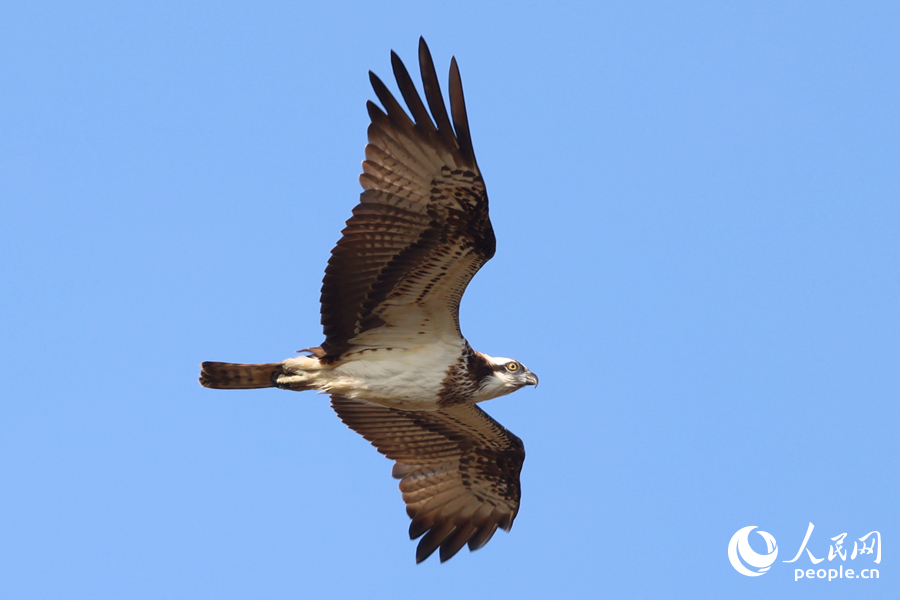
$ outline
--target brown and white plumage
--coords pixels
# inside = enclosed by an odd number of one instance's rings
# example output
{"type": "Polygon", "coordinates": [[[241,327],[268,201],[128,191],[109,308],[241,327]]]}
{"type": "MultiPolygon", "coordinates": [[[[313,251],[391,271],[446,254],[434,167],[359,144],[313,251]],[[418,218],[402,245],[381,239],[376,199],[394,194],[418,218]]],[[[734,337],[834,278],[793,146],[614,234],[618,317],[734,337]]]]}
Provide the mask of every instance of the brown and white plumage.
{"type": "Polygon", "coordinates": [[[383,110],[370,101],[367,106],[371,121],[360,183],[364,190],[328,262],[322,287],[321,311],[325,342],[302,356],[267,365],[203,362],[200,381],[206,387],[233,389],[269,387],[330,393],[337,416],[392,460],[411,519],[410,538],[422,537],[415,555],[418,563],[439,548],[442,562],[467,544],[473,550],[485,545],[498,527],[509,530],[518,511],[520,495],[519,476],[524,459],[523,443],[474,404],[538,383],[537,378],[519,362],[475,352],[461,334],[458,317],[460,299],[472,277],[495,252],[495,238],[488,214],[488,196],[473,151],[460,78],[455,59],[451,60],[449,86],[450,114],[446,109],[429,49],[420,37],[419,60],[427,109],[399,57],[392,52],[393,73],[412,119],[374,73],[369,77],[383,110]]]}
{"type": "Polygon", "coordinates": [[[525,456],[522,441],[474,405],[461,405],[433,411],[404,411],[333,395],[332,406],[344,423],[371,442],[383,454],[396,461],[392,473],[398,479],[411,521],[409,532],[411,540],[424,535],[417,549],[416,558],[419,563],[440,547],[441,562],[447,560],[467,543],[472,551],[487,543],[499,526],[509,531],[519,507],[520,493],[519,476],[525,456]]]}
{"type": "Polygon", "coordinates": [[[401,92],[416,122],[412,121],[377,76],[370,72],[370,80],[385,112],[371,102],[366,103],[371,120],[361,181],[364,191],[329,260],[322,286],[322,321],[326,338],[322,346],[328,355],[336,356],[351,348],[355,337],[375,329],[376,333],[362,336],[366,340],[385,335],[385,329],[396,327],[413,330],[425,340],[450,336],[459,338],[458,304],[471,278],[495,253],[495,237],[488,215],[487,193],[474,157],[459,72],[454,58],[450,65],[450,99],[456,127],[450,124],[428,47],[420,40],[419,55],[425,94],[437,126],[433,123],[400,58],[392,52],[392,67],[401,92]]]}

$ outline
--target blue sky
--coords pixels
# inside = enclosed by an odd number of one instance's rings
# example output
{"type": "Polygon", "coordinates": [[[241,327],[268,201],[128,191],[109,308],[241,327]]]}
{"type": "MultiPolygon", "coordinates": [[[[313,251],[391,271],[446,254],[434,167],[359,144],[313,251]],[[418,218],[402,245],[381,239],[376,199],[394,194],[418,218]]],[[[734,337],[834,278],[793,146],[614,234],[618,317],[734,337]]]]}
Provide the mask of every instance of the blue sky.
{"type": "MultiPolygon", "coordinates": [[[[890,2],[522,3],[514,8],[463,2],[344,3],[325,8],[293,3],[29,3],[3,9],[0,21],[0,269],[0,370],[4,383],[0,443],[0,581],[9,598],[392,598],[426,594],[431,598],[668,597],[897,598],[898,484],[900,365],[900,8],[890,2]],[[196,380],[200,361],[275,362],[322,340],[317,301],[324,264],[358,195],[371,69],[389,81],[391,48],[412,66],[420,34],[428,41],[443,81],[451,54],[460,62],[475,150],[488,187],[499,252],[475,279],[462,304],[462,329],[476,350],[520,359],[541,377],[541,385],[482,406],[526,442],[522,506],[514,527],[477,552],[415,566],[405,512],[387,460],[337,420],[324,396],[267,390],[228,393],[201,389],[196,380]],[[733,533],[752,524],[778,540],[778,559],[763,577],[745,577],[730,566],[726,550],[733,533]],[[810,523],[815,525],[807,546],[824,568],[879,568],[880,579],[794,580],[794,568],[814,568],[806,554],[791,565],[810,523]],[[827,560],[831,538],[846,532],[844,548],[875,529],[885,542],[881,564],[868,555],[827,560]]],[[[752,532],[750,546],[764,554],[763,538],[752,532]]]]}

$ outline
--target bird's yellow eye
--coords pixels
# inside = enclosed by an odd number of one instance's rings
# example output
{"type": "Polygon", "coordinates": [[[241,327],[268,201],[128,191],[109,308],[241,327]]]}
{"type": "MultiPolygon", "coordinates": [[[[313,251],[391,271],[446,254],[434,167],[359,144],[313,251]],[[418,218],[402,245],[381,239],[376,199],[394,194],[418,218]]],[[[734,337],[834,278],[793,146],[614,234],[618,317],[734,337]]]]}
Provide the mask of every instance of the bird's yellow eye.
{"type": "Polygon", "coordinates": [[[507,365],[507,369],[510,371],[514,371],[518,370],[519,366],[516,362],[512,362],[507,365]]]}

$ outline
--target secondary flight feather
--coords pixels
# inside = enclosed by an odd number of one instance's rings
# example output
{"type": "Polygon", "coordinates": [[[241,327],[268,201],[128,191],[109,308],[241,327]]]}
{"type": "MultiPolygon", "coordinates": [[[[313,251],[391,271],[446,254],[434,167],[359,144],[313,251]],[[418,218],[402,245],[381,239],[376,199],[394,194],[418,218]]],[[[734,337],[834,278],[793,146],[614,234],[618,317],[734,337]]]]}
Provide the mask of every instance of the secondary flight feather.
{"type": "Polygon", "coordinates": [[[411,520],[410,538],[419,540],[415,560],[420,563],[437,550],[443,563],[467,544],[472,551],[487,543],[499,527],[509,531],[518,512],[521,493],[519,477],[525,455],[522,441],[475,405],[539,382],[537,376],[516,360],[475,352],[460,332],[459,303],[471,278],[494,254],[496,241],[489,217],[486,189],[474,155],[461,82],[455,58],[450,63],[448,115],[429,48],[420,37],[419,64],[427,109],[402,61],[392,52],[392,70],[409,115],[376,74],[369,77],[382,108],[370,101],[366,106],[371,120],[360,182],[364,190],[327,264],[321,292],[321,318],[325,341],[302,356],[268,364],[201,363],[200,384],[217,389],[279,388],[296,391],[316,390],[330,394],[332,406],[342,421],[395,463],[393,469],[411,520]]]}

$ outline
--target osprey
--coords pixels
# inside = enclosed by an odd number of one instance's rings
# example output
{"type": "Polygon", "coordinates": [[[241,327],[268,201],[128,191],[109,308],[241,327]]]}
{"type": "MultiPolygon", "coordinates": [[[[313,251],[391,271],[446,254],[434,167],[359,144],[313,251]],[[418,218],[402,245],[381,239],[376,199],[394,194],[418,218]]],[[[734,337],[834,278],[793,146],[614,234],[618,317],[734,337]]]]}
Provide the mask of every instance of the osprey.
{"type": "Polygon", "coordinates": [[[203,363],[199,382],[206,387],[222,389],[278,388],[297,391],[312,390],[328,393],[339,418],[396,463],[393,469],[411,520],[410,539],[421,538],[415,555],[419,563],[439,548],[442,563],[467,544],[472,551],[485,545],[499,527],[510,531],[520,503],[520,473],[525,456],[523,442],[475,405],[539,382],[537,376],[516,360],[474,352],[460,331],[458,312],[460,300],[471,278],[495,253],[495,238],[489,218],[486,189],[474,155],[456,58],[451,59],[449,81],[451,125],[428,46],[419,38],[419,62],[428,112],[400,58],[391,52],[393,72],[412,119],[379,78],[370,72],[370,81],[384,109],[367,102],[371,122],[360,181],[364,191],[328,261],[321,292],[321,320],[326,341],[301,356],[270,364],[203,363]]]}

